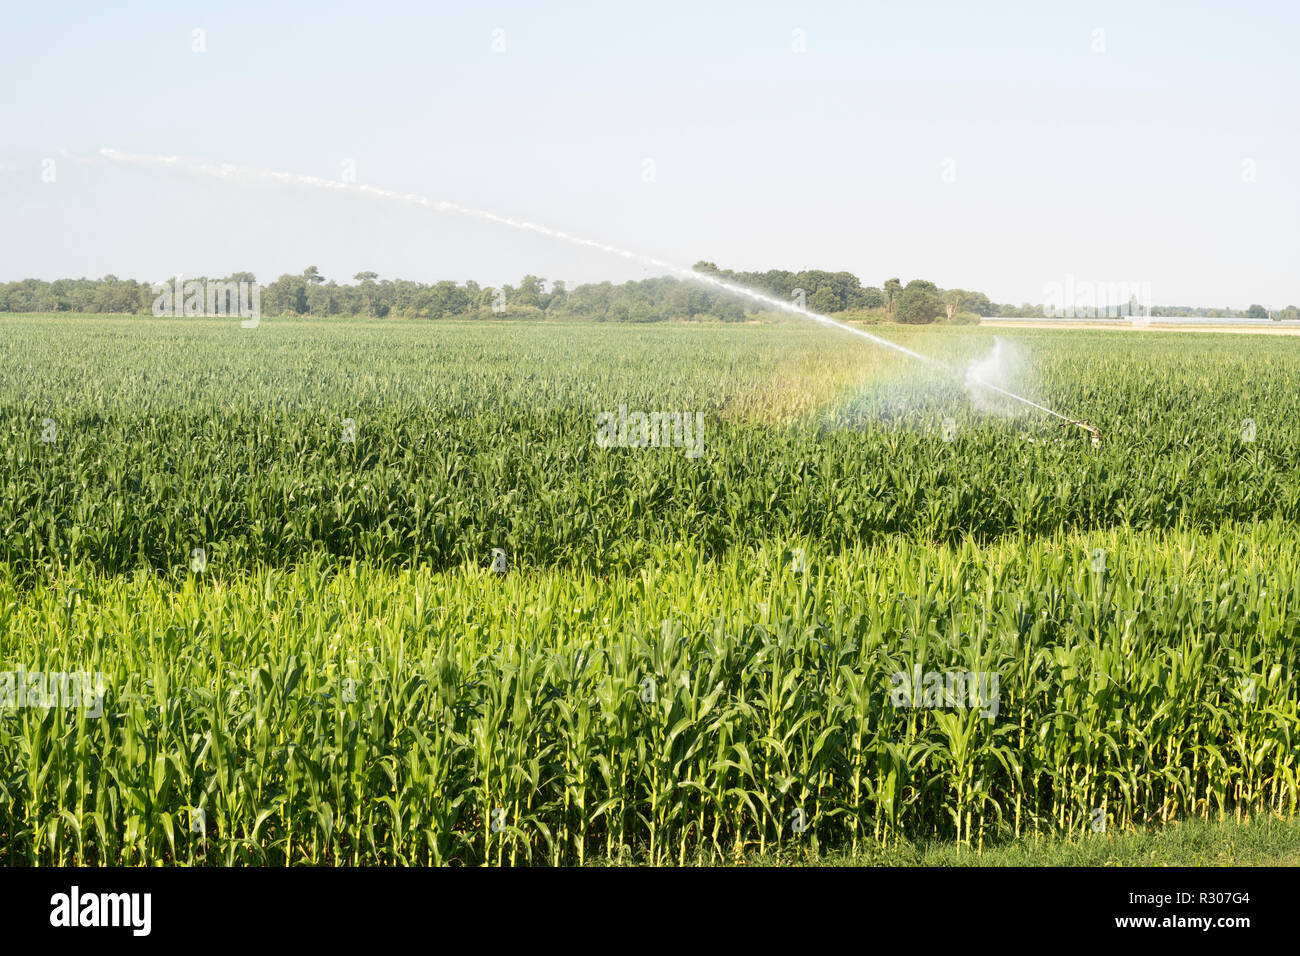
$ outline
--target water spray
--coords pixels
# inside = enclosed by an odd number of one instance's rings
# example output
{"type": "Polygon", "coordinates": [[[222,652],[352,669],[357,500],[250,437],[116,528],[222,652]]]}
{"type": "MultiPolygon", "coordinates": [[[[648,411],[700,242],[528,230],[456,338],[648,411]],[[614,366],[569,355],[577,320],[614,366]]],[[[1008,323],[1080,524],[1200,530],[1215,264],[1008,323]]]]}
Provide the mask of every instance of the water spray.
{"type": "Polygon", "coordinates": [[[1101,433],[1099,428],[1083,420],[1075,420],[1044,406],[1010,392],[982,379],[972,379],[982,387],[988,388],[1005,396],[1016,400],[1043,411],[1061,420],[1061,427],[1076,426],[1087,432],[1091,435],[1091,444],[1094,449],[1100,448],[1101,442],[1101,433]]]}
{"type": "Polygon", "coordinates": [[[1100,448],[1101,436],[1099,429],[1085,421],[1073,419],[1038,403],[1018,395],[995,383],[989,379],[1007,373],[1007,365],[1015,365],[1016,355],[1014,351],[1005,352],[1003,340],[996,338],[992,352],[981,361],[971,363],[966,376],[966,383],[976,404],[980,404],[977,388],[986,388],[1005,397],[1016,400],[1059,419],[1062,427],[1076,426],[1090,433],[1092,448],[1100,448]]]}
{"type": "MultiPolygon", "coordinates": [[[[437,201],[415,193],[403,193],[362,184],[355,184],[315,177],[269,170],[256,170],[233,165],[184,161],[180,157],[134,154],[101,147],[99,155],[110,161],[132,165],[178,169],[190,174],[207,176],[237,183],[271,182],[368,196],[456,214],[509,226],[600,251],[656,268],[688,280],[704,284],[777,310],[844,331],[900,353],[933,367],[943,367],[933,359],[903,346],[777,297],[672,263],[533,223],[447,201],[437,201]]],[[[969,373],[967,379],[1015,401],[1042,411],[1090,431],[1094,448],[1100,445],[1100,433],[1095,427],[1068,417],[969,373]]]]}

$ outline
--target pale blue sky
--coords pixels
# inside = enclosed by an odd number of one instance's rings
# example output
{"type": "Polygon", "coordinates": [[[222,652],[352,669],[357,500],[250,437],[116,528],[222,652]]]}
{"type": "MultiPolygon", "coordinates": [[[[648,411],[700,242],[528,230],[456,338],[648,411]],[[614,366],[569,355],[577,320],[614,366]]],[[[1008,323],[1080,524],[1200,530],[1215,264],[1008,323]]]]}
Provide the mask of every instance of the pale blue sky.
{"type": "Polygon", "coordinates": [[[626,262],[496,226],[345,196],[272,187],[244,188],[170,172],[72,160],[106,147],[340,178],[344,159],[355,160],[358,181],[483,207],[689,265],[702,257],[734,269],[847,269],[876,285],[893,275],[982,290],[997,302],[1039,301],[1051,281],[1149,282],[1156,304],[1300,305],[1300,5],[1275,2],[1129,3],[497,3],[327,5],[322,3],[7,4],[0,46],[4,140],[0,145],[0,279],[114,274],[146,279],[252,269],[263,282],[314,263],[326,277],[348,279],[359,270],[422,280],[514,281],[525,272],[572,282],[647,274],[626,262]],[[194,29],[206,30],[206,53],[192,52],[194,29]],[[43,159],[55,158],[55,182],[41,181],[43,159]],[[805,30],[806,53],[792,51],[793,30],[805,30]],[[493,53],[493,30],[504,30],[505,52],[493,53]],[[654,160],[655,182],[643,181],[644,159],[654,160]],[[1104,30],[1104,52],[1093,52],[1095,29],[1104,30]]]}

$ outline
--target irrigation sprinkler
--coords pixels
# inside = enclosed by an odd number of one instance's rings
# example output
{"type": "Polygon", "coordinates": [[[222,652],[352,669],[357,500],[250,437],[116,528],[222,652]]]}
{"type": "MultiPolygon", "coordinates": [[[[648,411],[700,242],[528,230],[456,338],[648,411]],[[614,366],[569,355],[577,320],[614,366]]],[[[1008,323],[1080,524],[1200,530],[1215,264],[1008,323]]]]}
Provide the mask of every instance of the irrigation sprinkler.
{"type": "Polygon", "coordinates": [[[1062,423],[1062,427],[1069,425],[1076,426],[1090,433],[1091,439],[1091,444],[1094,449],[1099,449],[1101,445],[1101,433],[1099,428],[1085,421],[1079,420],[1068,420],[1062,423]]]}

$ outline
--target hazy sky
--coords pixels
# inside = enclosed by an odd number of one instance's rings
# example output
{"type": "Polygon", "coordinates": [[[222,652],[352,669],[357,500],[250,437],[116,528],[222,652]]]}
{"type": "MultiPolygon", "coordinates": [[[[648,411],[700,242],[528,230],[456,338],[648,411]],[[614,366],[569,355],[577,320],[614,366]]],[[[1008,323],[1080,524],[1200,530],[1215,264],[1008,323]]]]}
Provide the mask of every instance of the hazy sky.
{"type": "Polygon", "coordinates": [[[251,270],[264,282],[314,263],[326,277],[349,281],[360,270],[419,280],[515,281],[525,273],[572,282],[648,275],[623,260],[492,225],[351,196],[272,186],[246,188],[169,171],[76,161],[104,147],[342,178],[349,159],[359,182],[487,208],[689,265],[702,257],[729,269],[848,269],[875,286],[891,275],[983,291],[997,302],[1041,301],[1048,282],[1149,282],[1155,304],[1300,305],[1300,4],[1285,2],[768,3],[606,3],[234,3],[6,4],[0,51],[4,140],[0,145],[0,278],[118,275],[145,279],[251,270]]]}

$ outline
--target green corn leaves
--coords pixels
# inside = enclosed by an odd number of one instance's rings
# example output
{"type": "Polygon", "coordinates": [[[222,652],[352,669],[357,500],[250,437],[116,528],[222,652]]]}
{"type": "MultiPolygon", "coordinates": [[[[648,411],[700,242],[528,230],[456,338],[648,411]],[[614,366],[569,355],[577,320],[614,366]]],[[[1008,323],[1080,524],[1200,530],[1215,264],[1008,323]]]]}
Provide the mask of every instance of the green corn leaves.
{"type": "MultiPolygon", "coordinates": [[[[340,864],[564,863],[636,852],[667,863],[702,850],[724,857],[746,847],[849,845],[859,841],[938,836],[973,844],[1020,832],[1085,832],[1100,807],[1111,827],[1141,826],[1183,816],[1296,812],[1300,561],[1295,533],[1276,525],[1270,554],[1230,546],[1231,533],[1110,534],[1103,541],[1129,575],[1097,594],[1075,568],[1091,554],[1078,538],[957,548],[892,543],[832,556],[808,550],[815,581],[792,577],[784,549],[732,556],[712,565],[664,560],[650,589],[640,580],[540,572],[506,581],[475,568],[398,574],[357,564],[338,573],[306,566],[169,598],[166,582],[145,578],[103,580],[87,590],[68,633],[46,649],[47,657],[86,647],[107,684],[102,718],[63,709],[17,709],[0,714],[3,856],[13,862],[340,864]]],[[[0,649],[10,661],[66,612],[50,592],[15,602],[0,649]]]]}
{"type": "MultiPolygon", "coordinates": [[[[1142,335],[1120,350],[1095,348],[1100,333],[1021,331],[1035,357],[1030,391],[1099,424],[1107,439],[1097,451],[1042,419],[982,417],[951,381],[799,326],[660,328],[429,323],[264,322],[254,333],[219,323],[53,317],[8,319],[0,339],[7,376],[0,382],[0,673],[102,674],[102,713],[75,702],[0,705],[0,863],[362,865],[577,863],[632,855],[661,862],[775,847],[795,851],[934,837],[972,846],[1018,834],[1138,827],[1190,816],[1295,814],[1299,791],[1300,552],[1300,354],[1289,341],[1237,337],[1230,352],[1200,338],[1142,335]],[[595,414],[618,406],[703,412],[704,452],[597,446],[595,414]]],[[[958,365],[989,346],[987,329],[896,329],[896,339],[958,365]]]]}

